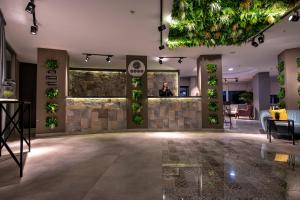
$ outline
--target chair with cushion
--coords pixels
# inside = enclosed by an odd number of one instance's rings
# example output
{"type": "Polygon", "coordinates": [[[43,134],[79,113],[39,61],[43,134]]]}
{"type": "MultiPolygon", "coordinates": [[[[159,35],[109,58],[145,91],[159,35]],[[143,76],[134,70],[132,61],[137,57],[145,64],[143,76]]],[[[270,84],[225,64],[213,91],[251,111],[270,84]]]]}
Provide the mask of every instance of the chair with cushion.
{"type": "Polygon", "coordinates": [[[248,119],[253,119],[253,105],[239,105],[237,112],[237,115],[236,115],[238,119],[240,116],[246,116],[250,118],[248,119]]]}

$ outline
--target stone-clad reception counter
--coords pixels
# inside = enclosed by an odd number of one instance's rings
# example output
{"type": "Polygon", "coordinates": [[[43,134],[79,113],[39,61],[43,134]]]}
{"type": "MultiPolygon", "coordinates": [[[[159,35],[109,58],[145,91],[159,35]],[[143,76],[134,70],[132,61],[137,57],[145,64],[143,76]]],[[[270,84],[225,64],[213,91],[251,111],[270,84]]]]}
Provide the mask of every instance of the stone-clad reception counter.
{"type": "MultiPolygon", "coordinates": [[[[127,107],[126,102],[126,98],[66,98],[66,132],[98,132],[120,130],[127,130],[127,122],[126,111],[127,107]]],[[[175,97],[170,98],[148,98],[148,130],[199,130],[202,128],[201,111],[201,98],[199,97],[192,98],[192,97],[185,98],[175,97]]]]}

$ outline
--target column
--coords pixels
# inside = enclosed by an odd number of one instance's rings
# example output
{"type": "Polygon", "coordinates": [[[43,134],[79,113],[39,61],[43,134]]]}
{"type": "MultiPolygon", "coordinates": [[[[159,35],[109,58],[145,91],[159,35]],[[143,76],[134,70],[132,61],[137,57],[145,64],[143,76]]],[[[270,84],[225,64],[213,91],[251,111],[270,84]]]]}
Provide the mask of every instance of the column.
{"type": "Polygon", "coordinates": [[[69,58],[67,52],[64,50],[60,50],[39,48],[38,51],[37,79],[37,93],[36,116],[36,133],[39,134],[45,133],[64,132],[65,130],[65,113],[67,90],[67,73],[69,62],[69,58]]]}
{"type": "Polygon", "coordinates": [[[201,81],[200,89],[202,98],[202,128],[208,128],[223,129],[223,120],[224,122],[223,113],[223,96],[222,92],[223,88],[222,79],[222,55],[201,55],[197,61],[198,71],[197,69],[198,76],[198,80],[201,81]]]}

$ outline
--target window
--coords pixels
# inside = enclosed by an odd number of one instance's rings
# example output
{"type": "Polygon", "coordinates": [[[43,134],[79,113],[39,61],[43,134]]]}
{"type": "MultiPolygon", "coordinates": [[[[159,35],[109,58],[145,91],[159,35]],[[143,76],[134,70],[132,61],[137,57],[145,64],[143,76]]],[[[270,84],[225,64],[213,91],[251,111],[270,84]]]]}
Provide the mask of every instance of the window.
{"type": "Polygon", "coordinates": [[[181,97],[185,97],[189,96],[189,87],[187,86],[180,86],[180,95],[181,97]]]}

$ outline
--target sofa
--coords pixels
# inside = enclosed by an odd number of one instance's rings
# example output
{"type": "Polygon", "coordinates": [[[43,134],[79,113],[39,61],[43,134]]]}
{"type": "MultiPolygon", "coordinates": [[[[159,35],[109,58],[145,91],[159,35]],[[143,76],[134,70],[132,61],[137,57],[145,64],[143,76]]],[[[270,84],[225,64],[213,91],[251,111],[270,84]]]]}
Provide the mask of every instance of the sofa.
{"type": "MultiPolygon", "coordinates": [[[[300,135],[300,110],[287,110],[288,119],[294,120],[295,135],[300,135]]],[[[269,111],[268,110],[264,110],[260,112],[260,119],[261,125],[264,131],[267,132],[267,119],[271,117],[271,115],[269,111]]],[[[287,123],[284,123],[276,122],[276,126],[280,135],[287,135],[287,123]]]]}

